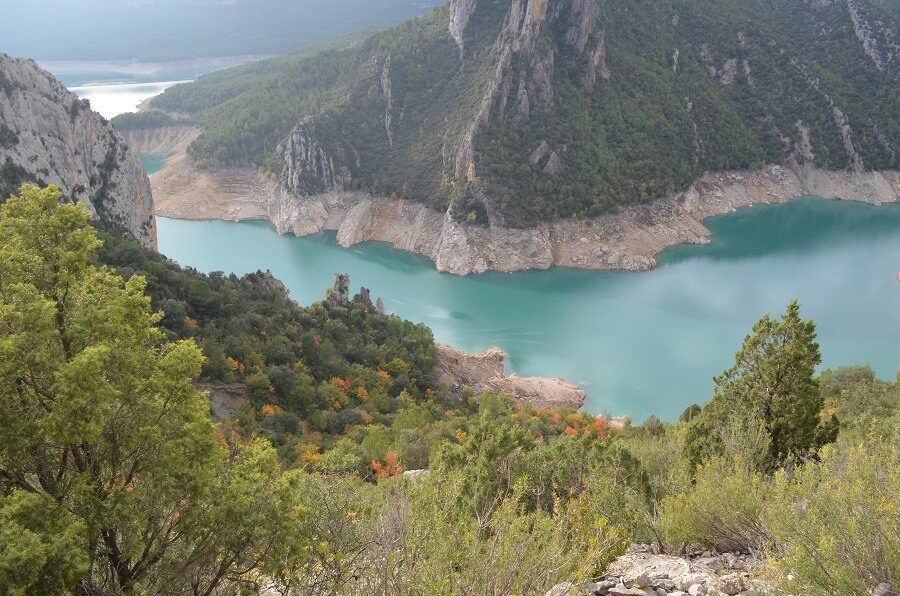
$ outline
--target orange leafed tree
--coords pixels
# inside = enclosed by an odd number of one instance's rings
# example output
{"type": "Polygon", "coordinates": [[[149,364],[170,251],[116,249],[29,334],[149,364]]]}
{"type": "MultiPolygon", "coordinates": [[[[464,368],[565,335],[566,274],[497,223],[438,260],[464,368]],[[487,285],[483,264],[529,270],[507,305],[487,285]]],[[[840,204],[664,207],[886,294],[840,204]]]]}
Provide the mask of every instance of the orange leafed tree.
{"type": "Polygon", "coordinates": [[[384,463],[374,460],[371,463],[371,467],[376,478],[390,478],[395,477],[403,473],[404,469],[399,462],[397,453],[393,450],[386,452],[384,463]]]}

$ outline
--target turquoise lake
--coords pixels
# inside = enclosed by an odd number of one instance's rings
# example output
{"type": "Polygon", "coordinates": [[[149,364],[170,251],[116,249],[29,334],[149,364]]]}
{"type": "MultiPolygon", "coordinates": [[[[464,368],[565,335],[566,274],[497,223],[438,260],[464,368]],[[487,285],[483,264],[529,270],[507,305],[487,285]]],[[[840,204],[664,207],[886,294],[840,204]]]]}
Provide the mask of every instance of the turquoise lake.
{"type": "Polygon", "coordinates": [[[900,286],[896,277],[900,262],[900,205],[881,207],[804,197],[786,205],[756,207],[706,221],[714,235],[709,246],[681,245],[660,255],[658,268],[645,272],[593,272],[565,269],[459,277],[438,273],[429,260],[376,242],[345,249],[336,245],[333,233],[308,237],[278,236],[270,224],[259,222],[184,221],[163,219],[158,221],[160,251],[180,263],[203,271],[248,272],[267,268],[284,281],[294,298],[304,305],[322,298],[335,272],[349,272],[354,293],[362,285],[383,298],[388,312],[431,326],[437,339],[472,352],[496,345],[509,354],[509,368],[520,376],[557,375],[582,384],[588,395],[586,410],[628,415],[639,422],[651,414],[672,420],[692,403],[703,403],[712,396],[712,377],[728,368],[754,322],[766,313],[780,315],[791,298],[799,299],[802,316],[816,320],[824,367],[869,363],[882,378],[892,379],[900,366],[900,286]]]}
{"type": "Polygon", "coordinates": [[[165,167],[166,159],[164,155],[152,154],[138,154],[139,159],[145,172],[149,175],[157,172],[161,170],[165,167]]]}

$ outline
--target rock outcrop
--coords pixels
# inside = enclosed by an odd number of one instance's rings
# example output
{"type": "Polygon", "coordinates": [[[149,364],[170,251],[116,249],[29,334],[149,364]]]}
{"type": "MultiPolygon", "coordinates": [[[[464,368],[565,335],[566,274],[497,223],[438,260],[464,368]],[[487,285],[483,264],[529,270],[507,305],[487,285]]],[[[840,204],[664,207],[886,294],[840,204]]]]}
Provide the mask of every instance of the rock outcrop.
{"type": "Polygon", "coordinates": [[[469,20],[476,7],[477,0],[452,0],[450,6],[450,22],[447,29],[459,48],[460,54],[461,59],[464,51],[464,43],[463,36],[469,20]]]}
{"type": "Polygon", "coordinates": [[[211,408],[211,412],[214,418],[219,421],[226,420],[238,412],[243,404],[251,397],[251,390],[246,384],[238,383],[227,384],[225,383],[197,383],[196,387],[200,391],[207,392],[211,408]]]}
{"type": "MultiPolygon", "coordinates": [[[[281,185],[282,191],[297,196],[332,192],[343,189],[345,182],[349,181],[349,173],[341,164],[345,156],[339,154],[336,166],[334,151],[328,151],[316,133],[316,127],[313,119],[307,119],[297,126],[285,142],[279,144],[275,154],[283,165],[281,185]]],[[[386,127],[390,132],[390,119],[385,120],[386,127]]],[[[388,95],[388,87],[384,91],[388,95]]]]}
{"type": "Polygon", "coordinates": [[[525,378],[514,375],[506,376],[504,370],[504,361],[508,356],[497,348],[490,348],[480,355],[460,351],[447,345],[438,343],[438,365],[436,373],[438,384],[444,385],[451,393],[458,394],[464,386],[471,388],[476,394],[486,391],[493,393],[503,393],[524,403],[542,408],[577,409],[584,405],[585,393],[577,385],[558,377],[533,377],[525,378]]]}
{"type": "Polygon", "coordinates": [[[349,300],[349,286],[350,280],[348,274],[339,274],[335,273],[333,277],[333,283],[332,287],[328,292],[326,298],[332,305],[338,306],[346,304],[349,300]]]}
{"type": "Polygon", "coordinates": [[[156,247],[156,231],[153,201],[149,182],[138,159],[105,119],[90,109],[89,101],[81,100],[32,60],[12,58],[0,52],[0,193],[4,198],[17,190],[22,183],[54,184],[60,188],[65,199],[73,202],[82,201],[87,205],[93,219],[122,228],[148,247],[156,247]]]}
{"type": "Polygon", "coordinates": [[[780,590],[753,577],[763,563],[752,555],[745,553],[701,553],[695,556],[676,556],[657,553],[650,545],[636,544],[610,565],[602,577],[597,581],[576,585],[569,582],[555,586],[546,593],[561,596],[583,595],[598,596],[733,596],[739,594],[749,596],[773,596],[784,594],[780,590]]]}
{"type": "Polygon", "coordinates": [[[710,232],[702,224],[703,219],[754,205],[786,202],[798,196],[812,195],[877,204],[900,202],[900,172],[832,172],[804,166],[772,166],[761,170],[724,172],[703,176],[686,190],[649,204],[627,208],[621,213],[581,221],[561,220],[526,229],[460,223],[446,214],[409,200],[374,197],[362,192],[339,191],[299,197],[277,189],[269,203],[269,214],[278,232],[302,236],[326,230],[336,230],[338,243],[344,247],[371,240],[388,242],[397,248],[422,254],[433,260],[440,271],[463,275],[495,270],[508,272],[557,266],[603,270],[646,270],[656,265],[655,255],[679,243],[708,244],[710,232]]]}

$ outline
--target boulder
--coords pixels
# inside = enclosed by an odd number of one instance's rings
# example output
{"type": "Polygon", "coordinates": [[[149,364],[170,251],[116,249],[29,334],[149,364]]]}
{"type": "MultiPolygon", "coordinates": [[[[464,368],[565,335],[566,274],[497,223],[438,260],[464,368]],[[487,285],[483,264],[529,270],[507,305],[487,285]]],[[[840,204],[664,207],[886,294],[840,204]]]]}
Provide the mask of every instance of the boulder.
{"type": "Polygon", "coordinates": [[[619,584],[608,591],[609,596],[656,596],[655,590],[647,588],[633,588],[627,587],[623,584],[619,584]]]}
{"type": "Polygon", "coordinates": [[[746,589],[746,585],[741,574],[733,573],[719,577],[716,583],[716,588],[721,592],[729,596],[733,596],[742,592],[746,589]]]}
{"type": "Polygon", "coordinates": [[[588,583],[584,587],[586,593],[597,596],[607,596],[609,590],[617,585],[617,582],[613,580],[602,580],[604,581],[588,583]]]}

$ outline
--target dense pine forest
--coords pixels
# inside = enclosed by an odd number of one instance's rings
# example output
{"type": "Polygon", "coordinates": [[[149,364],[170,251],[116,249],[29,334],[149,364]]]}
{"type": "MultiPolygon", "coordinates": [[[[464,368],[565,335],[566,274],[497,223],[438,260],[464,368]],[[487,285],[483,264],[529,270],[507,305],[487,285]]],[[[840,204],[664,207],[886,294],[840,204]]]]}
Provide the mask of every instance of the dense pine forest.
{"type": "Polygon", "coordinates": [[[61,204],[57,189],[25,186],[0,208],[0,590],[14,594],[246,594],[268,589],[284,594],[375,593],[543,594],[559,582],[589,582],[636,540],[663,551],[725,550],[752,553],[760,559],[752,575],[791,594],[866,594],[879,583],[900,581],[900,383],[881,381],[864,365],[815,373],[820,359],[814,322],[803,319],[795,301],[779,316],[764,315],[750,331],[732,366],[716,378],[710,402],[686,408],[679,421],[650,420],[620,428],[586,413],[534,409],[499,395],[452,394],[434,383],[435,349],[430,329],[377,312],[365,295],[298,306],[274,277],[261,271],[241,278],[183,269],[113,230],[91,228],[83,205],[61,204]],[[197,387],[216,389],[242,387],[240,403],[224,416],[197,387]]]}

